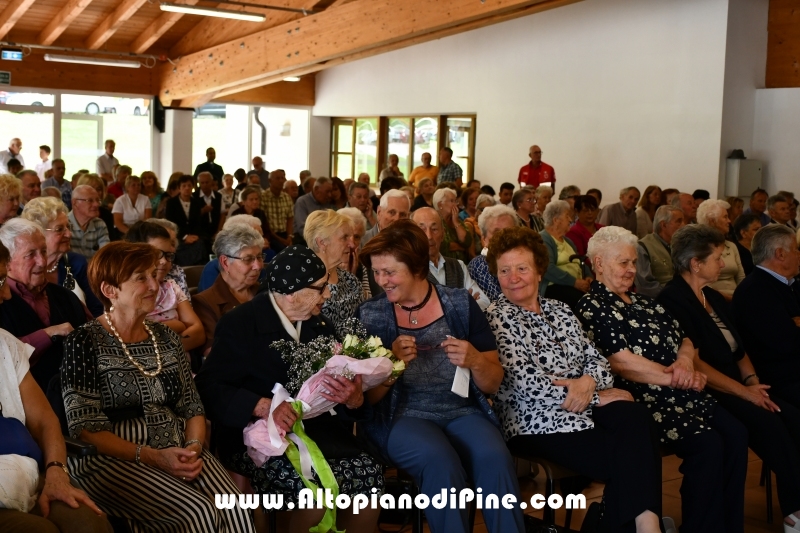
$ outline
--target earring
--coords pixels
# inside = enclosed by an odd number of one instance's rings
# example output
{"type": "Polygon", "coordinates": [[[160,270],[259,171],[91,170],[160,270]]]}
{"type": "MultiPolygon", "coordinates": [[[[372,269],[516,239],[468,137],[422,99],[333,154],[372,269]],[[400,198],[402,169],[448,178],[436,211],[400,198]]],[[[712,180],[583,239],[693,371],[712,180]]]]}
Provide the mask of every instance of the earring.
{"type": "Polygon", "coordinates": [[[109,308],[109,312],[113,312],[114,311],[114,307],[112,304],[109,308]]]}

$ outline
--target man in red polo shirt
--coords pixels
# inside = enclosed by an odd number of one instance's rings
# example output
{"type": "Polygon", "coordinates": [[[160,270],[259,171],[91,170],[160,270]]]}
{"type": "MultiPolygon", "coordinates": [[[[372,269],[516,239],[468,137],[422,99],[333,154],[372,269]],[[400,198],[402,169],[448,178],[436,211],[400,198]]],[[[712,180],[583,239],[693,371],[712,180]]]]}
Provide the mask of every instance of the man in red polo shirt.
{"type": "Polygon", "coordinates": [[[530,147],[529,154],[531,161],[520,169],[518,180],[521,186],[531,186],[535,188],[545,183],[549,183],[551,187],[555,187],[555,172],[553,167],[541,161],[542,152],[539,146],[534,145],[530,147]]]}

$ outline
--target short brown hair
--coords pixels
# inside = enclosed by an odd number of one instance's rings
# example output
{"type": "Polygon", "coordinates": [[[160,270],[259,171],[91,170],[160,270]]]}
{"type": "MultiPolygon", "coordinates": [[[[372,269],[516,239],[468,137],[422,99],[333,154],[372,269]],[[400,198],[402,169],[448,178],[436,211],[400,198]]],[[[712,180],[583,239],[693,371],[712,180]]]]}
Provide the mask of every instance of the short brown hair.
{"type": "Polygon", "coordinates": [[[406,265],[411,273],[420,280],[427,277],[429,270],[429,245],[427,236],[412,220],[404,219],[395,222],[383,229],[364,246],[359,255],[366,268],[371,269],[371,255],[391,255],[398,261],[406,265]]]}
{"type": "Polygon", "coordinates": [[[503,229],[494,234],[488,245],[488,252],[486,258],[490,272],[493,276],[497,277],[497,259],[505,253],[517,248],[525,248],[533,254],[534,263],[540,275],[544,275],[549,265],[549,256],[548,251],[539,233],[526,227],[517,226],[503,229]]]}
{"type": "Polygon", "coordinates": [[[159,251],[148,244],[117,241],[103,246],[91,259],[88,266],[87,274],[91,290],[103,304],[107,308],[112,304],[102,293],[101,288],[102,282],[118,288],[136,272],[140,272],[155,265],[159,258],[159,251]]]}

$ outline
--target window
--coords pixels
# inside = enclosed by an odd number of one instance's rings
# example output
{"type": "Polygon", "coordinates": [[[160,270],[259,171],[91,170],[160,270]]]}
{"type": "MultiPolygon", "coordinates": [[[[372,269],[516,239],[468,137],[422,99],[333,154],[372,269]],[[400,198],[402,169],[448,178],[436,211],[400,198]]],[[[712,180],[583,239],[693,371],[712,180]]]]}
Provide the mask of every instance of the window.
{"type": "Polygon", "coordinates": [[[249,132],[249,106],[212,103],[196,109],[193,120],[192,169],[187,170],[193,173],[196,166],[207,161],[206,152],[209,147],[214,147],[216,154],[215,163],[221,166],[226,173],[233,174],[236,169],[241,168],[248,170],[252,168],[249,156],[250,139],[249,132]]]}
{"type": "MultiPolygon", "coordinates": [[[[10,139],[16,137],[21,139],[22,145],[21,154],[24,160],[26,168],[33,169],[40,163],[38,147],[42,145],[53,147],[54,143],[54,116],[55,94],[28,93],[24,92],[13,93],[0,91],[0,137],[0,143],[8,143],[10,139]]],[[[7,144],[2,144],[2,150],[6,149],[7,144]]],[[[51,153],[50,160],[54,157],[51,153]]]]}
{"type": "Polygon", "coordinates": [[[444,146],[450,146],[454,152],[453,158],[464,170],[464,183],[473,177],[476,116],[451,116],[433,115],[412,117],[344,118],[333,118],[332,123],[332,144],[331,175],[343,178],[356,178],[361,172],[367,172],[375,184],[381,171],[387,166],[389,154],[398,155],[400,169],[407,179],[415,167],[422,165],[422,154],[431,153],[431,165],[437,165],[439,149],[444,146]]]}
{"type": "Polygon", "coordinates": [[[300,172],[308,167],[308,149],[310,111],[306,109],[263,107],[252,107],[251,133],[252,139],[251,153],[252,157],[261,156],[264,162],[264,167],[269,171],[280,168],[286,172],[287,178],[296,179],[300,172]]]}

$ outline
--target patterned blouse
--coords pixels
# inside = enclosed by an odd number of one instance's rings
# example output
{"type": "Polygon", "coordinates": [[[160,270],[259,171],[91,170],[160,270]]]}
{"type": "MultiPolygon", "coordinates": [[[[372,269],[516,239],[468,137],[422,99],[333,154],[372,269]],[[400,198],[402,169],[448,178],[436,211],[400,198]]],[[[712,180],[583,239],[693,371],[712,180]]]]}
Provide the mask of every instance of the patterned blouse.
{"type": "MultiPolygon", "coordinates": [[[[671,317],[663,307],[648,297],[627,292],[632,304],[627,304],[617,295],[600,282],[593,282],[589,292],[580,299],[577,308],[577,313],[589,337],[606,358],[626,349],[664,366],[669,366],[676,361],[678,350],[684,336],[678,322],[671,317]]],[[[630,392],[636,402],[644,403],[657,423],[661,433],[661,442],[673,441],[711,429],[707,422],[712,415],[715,402],[707,393],[629,381],[618,376],[615,385],[630,392]]]]}
{"type": "Polygon", "coordinates": [[[326,300],[322,308],[322,313],[332,321],[337,332],[344,323],[346,319],[354,317],[357,309],[364,300],[364,292],[360,281],[353,274],[337,267],[338,283],[328,285],[331,293],[330,299],[326,300]]]}
{"type": "Polygon", "coordinates": [[[572,413],[560,407],[567,395],[567,388],[551,384],[554,379],[576,379],[588,374],[596,381],[596,391],[612,387],[613,380],[608,361],[601,356],[582,330],[577,319],[567,305],[559,301],[539,297],[541,315],[511,303],[502,293],[487,310],[487,317],[498,344],[499,356],[505,372],[494,406],[500,417],[504,434],[507,440],[517,435],[534,434],[569,433],[594,428],[591,406],[599,402],[598,393],[594,393],[590,406],[583,413],[572,413]]]}
{"type": "Polygon", "coordinates": [[[492,302],[496,300],[502,293],[499,283],[496,277],[489,272],[488,264],[485,255],[482,253],[471,260],[468,265],[468,270],[471,278],[476,282],[488,299],[492,302]]]}
{"type": "Polygon", "coordinates": [[[178,265],[173,264],[173,266],[169,273],[167,274],[165,279],[170,279],[174,281],[185,295],[189,301],[191,301],[191,297],[186,279],[185,273],[182,267],[178,265]]]}
{"type": "MultiPolygon", "coordinates": [[[[74,331],[66,338],[61,373],[62,389],[70,435],[78,439],[82,430],[115,432],[119,427],[116,421],[143,417],[147,425],[148,445],[157,449],[183,445],[186,420],[205,413],[192,377],[190,367],[178,334],[158,323],[148,323],[155,336],[162,361],[162,370],[156,378],[146,377],[127,358],[118,340],[95,319],[74,331]]],[[[157,367],[153,341],[149,338],[144,341],[127,345],[129,352],[150,372],[157,367]]]]}

